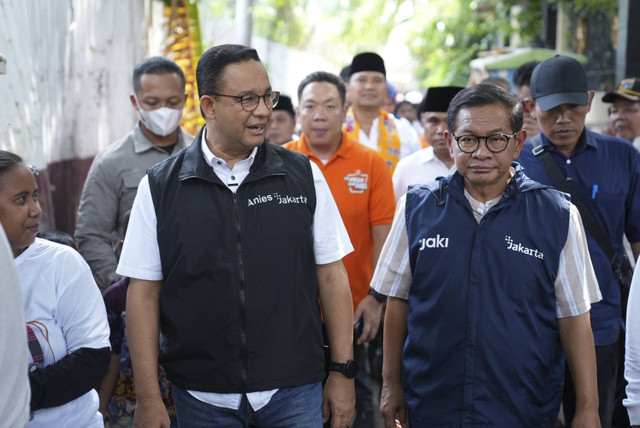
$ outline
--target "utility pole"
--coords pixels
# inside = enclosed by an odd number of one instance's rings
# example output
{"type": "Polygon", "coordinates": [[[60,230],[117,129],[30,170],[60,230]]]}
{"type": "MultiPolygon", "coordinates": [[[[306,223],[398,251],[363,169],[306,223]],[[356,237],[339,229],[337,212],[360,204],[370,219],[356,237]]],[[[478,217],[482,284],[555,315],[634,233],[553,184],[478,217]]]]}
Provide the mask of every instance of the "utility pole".
{"type": "Polygon", "coordinates": [[[236,39],[238,43],[247,46],[251,46],[252,30],[252,17],[255,0],[236,0],[236,8],[235,12],[236,26],[236,39]]]}

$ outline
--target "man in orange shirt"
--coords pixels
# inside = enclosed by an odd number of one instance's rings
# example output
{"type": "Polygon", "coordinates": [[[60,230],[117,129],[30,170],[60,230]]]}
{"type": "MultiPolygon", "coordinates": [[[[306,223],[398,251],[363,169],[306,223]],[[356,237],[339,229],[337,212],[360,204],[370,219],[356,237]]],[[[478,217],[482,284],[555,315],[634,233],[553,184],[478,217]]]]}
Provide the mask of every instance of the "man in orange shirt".
{"type": "MultiPolygon", "coordinates": [[[[354,325],[360,323],[361,333],[356,343],[361,346],[375,337],[379,327],[384,300],[371,291],[369,286],[373,271],[393,219],[395,208],[395,201],[390,172],[384,160],[377,151],[366,147],[348,138],[342,130],[342,124],[345,118],[345,85],[338,76],[324,72],[315,72],[303,79],[298,88],[299,105],[297,117],[303,132],[300,139],[287,143],[284,147],[306,154],[317,164],[324,174],[335,200],[355,251],[343,258],[351,289],[355,308],[354,325]]],[[[364,363],[364,352],[360,352],[360,375],[356,376],[356,407],[358,414],[354,427],[373,427],[371,392],[364,363]]]]}

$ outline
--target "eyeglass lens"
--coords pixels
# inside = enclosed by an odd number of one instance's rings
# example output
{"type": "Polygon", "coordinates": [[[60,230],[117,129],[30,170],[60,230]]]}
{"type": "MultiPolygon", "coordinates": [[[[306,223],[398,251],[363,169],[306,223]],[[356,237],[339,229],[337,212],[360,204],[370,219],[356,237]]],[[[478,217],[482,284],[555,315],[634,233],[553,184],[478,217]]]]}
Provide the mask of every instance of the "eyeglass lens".
{"type": "Polygon", "coordinates": [[[277,105],[279,98],[279,93],[275,91],[271,91],[261,96],[255,95],[246,95],[241,98],[241,105],[245,110],[250,111],[255,110],[258,106],[260,98],[263,98],[266,106],[270,109],[272,109],[277,105]]]}
{"type": "Polygon", "coordinates": [[[473,153],[479,148],[480,140],[484,139],[490,152],[497,153],[503,151],[507,146],[510,137],[502,134],[495,134],[484,137],[477,137],[473,135],[465,135],[458,137],[457,143],[461,151],[468,153],[473,153]]]}

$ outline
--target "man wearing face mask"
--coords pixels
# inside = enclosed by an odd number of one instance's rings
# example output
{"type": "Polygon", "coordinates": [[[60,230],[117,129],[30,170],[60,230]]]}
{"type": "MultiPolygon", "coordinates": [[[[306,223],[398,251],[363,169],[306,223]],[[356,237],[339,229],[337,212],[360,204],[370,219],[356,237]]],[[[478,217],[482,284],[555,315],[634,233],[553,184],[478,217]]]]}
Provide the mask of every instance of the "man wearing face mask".
{"type": "Polygon", "coordinates": [[[138,184],[148,168],[176,153],[191,143],[194,138],[179,127],[186,98],[184,73],[174,61],[163,57],[152,57],[144,60],[135,67],[133,74],[133,92],[130,96],[131,105],[138,112],[140,120],[133,130],[122,139],[110,145],[96,156],[89,171],[81,197],[75,234],[79,251],[91,267],[97,283],[102,291],[119,278],[115,272],[117,264],[116,244],[123,239],[123,217],[132,206],[138,184]]]}

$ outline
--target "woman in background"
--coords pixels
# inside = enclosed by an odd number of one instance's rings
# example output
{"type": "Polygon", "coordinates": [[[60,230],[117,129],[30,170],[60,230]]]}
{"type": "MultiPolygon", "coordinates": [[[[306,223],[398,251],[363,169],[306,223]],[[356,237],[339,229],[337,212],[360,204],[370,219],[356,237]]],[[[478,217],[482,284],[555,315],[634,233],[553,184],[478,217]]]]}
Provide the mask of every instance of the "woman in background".
{"type": "Polygon", "coordinates": [[[38,202],[38,189],[33,172],[18,155],[0,150],[0,221],[11,246],[23,296],[30,358],[28,363],[31,392],[31,412],[28,427],[103,427],[102,417],[98,412],[98,395],[94,389],[105,373],[110,357],[108,324],[102,298],[88,266],[77,252],[68,247],[36,237],[42,212],[38,202]]]}

